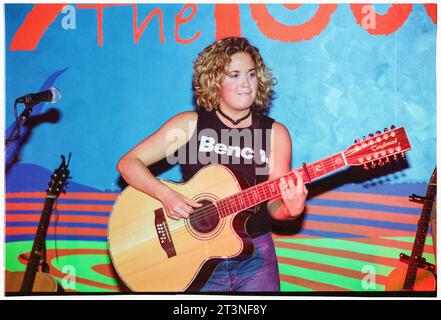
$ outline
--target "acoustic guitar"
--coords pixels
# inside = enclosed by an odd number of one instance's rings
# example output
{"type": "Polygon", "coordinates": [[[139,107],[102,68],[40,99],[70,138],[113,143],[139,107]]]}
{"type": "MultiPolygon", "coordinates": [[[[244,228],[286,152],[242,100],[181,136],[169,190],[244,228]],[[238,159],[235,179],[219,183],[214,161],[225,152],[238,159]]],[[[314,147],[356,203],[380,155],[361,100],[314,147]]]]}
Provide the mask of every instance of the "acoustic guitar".
{"type": "Polygon", "coordinates": [[[411,196],[413,198],[424,200],[423,208],[421,214],[418,224],[417,230],[412,250],[410,257],[401,252],[400,257],[400,266],[392,271],[389,275],[386,284],[386,291],[435,291],[436,287],[436,269],[434,265],[429,263],[422,257],[424,250],[425,241],[429,225],[431,212],[436,196],[436,167],[428,185],[425,197],[411,196]]]}
{"type": "Polygon", "coordinates": [[[49,224],[52,211],[56,200],[67,184],[67,180],[69,176],[69,172],[68,167],[69,161],[66,163],[64,155],[62,158],[62,162],[52,175],[45,199],[44,207],[42,212],[34,239],[32,248],[28,259],[27,266],[24,272],[12,272],[6,271],[5,276],[5,293],[53,292],[62,291],[62,288],[58,284],[54,278],[47,273],[48,269],[47,265],[42,264],[45,260],[45,255],[46,251],[45,244],[47,231],[49,224]],[[40,272],[40,267],[47,270],[45,272],[40,272]]]}
{"type": "MultiPolygon", "coordinates": [[[[188,219],[174,220],[169,218],[161,202],[129,186],[118,197],[112,209],[108,225],[108,234],[109,250],[112,262],[120,278],[132,291],[145,292],[175,292],[200,290],[209,278],[219,261],[228,258],[240,259],[250,256],[254,250],[252,242],[244,230],[244,226],[254,207],[263,202],[280,196],[279,184],[281,177],[264,182],[243,190],[238,180],[232,172],[222,165],[208,165],[200,170],[187,183],[178,183],[162,180],[170,188],[204,205],[200,208],[196,208],[188,219]]],[[[298,169],[306,183],[347,166],[381,166],[393,159],[398,160],[400,155],[404,158],[404,152],[410,150],[411,146],[404,128],[396,128],[392,126],[390,131],[387,129],[362,140],[356,140],[355,144],[343,151],[298,169]]],[[[283,177],[296,180],[294,173],[290,172],[283,177]]]]}

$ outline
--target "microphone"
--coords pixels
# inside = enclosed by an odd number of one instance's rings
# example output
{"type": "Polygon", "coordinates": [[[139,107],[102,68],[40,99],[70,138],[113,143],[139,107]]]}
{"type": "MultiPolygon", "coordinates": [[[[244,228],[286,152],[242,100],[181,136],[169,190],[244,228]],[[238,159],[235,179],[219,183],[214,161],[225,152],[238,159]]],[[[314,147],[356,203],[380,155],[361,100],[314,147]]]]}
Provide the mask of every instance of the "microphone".
{"type": "Polygon", "coordinates": [[[18,103],[22,103],[35,105],[41,102],[44,102],[55,103],[59,101],[61,97],[61,93],[58,89],[54,87],[50,87],[50,88],[44,91],[38,93],[34,93],[28,94],[17,99],[16,102],[18,103]]]}

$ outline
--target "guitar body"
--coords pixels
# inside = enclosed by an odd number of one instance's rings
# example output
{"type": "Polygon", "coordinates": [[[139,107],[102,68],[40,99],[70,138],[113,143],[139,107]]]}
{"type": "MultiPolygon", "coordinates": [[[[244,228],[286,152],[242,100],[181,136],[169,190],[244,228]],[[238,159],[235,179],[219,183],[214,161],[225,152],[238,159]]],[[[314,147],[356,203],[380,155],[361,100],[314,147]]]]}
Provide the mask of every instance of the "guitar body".
{"type": "MultiPolygon", "coordinates": [[[[35,276],[35,280],[32,288],[32,292],[57,292],[59,288],[57,283],[55,279],[51,276],[47,274],[41,272],[37,272],[35,276]]],[[[5,276],[5,293],[19,292],[21,291],[21,287],[25,273],[26,272],[12,272],[6,271],[5,276]]]]}
{"type": "Polygon", "coordinates": [[[5,292],[19,292],[25,294],[36,292],[63,292],[64,290],[61,285],[58,285],[54,278],[48,274],[40,272],[40,265],[42,266],[41,270],[49,270],[49,266],[45,263],[46,241],[46,236],[52,211],[56,200],[66,185],[69,177],[69,172],[68,167],[70,160],[70,154],[67,163],[64,156],[61,156],[62,162],[52,175],[47,192],[42,213],[36,231],[33,243],[27,262],[26,270],[23,272],[13,272],[5,271],[5,292]]]}
{"type": "MultiPolygon", "coordinates": [[[[432,272],[418,267],[415,283],[412,291],[435,291],[436,287],[436,280],[432,272]]],[[[406,275],[408,268],[407,264],[403,263],[403,265],[393,270],[389,275],[386,284],[386,291],[405,291],[403,288],[405,281],[406,275]]]]}
{"type": "MultiPolygon", "coordinates": [[[[253,244],[244,231],[244,225],[251,211],[240,212],[223,217],[212,210],[195,216],[177,221],[169,219],[161,202],[129,186],[121,194],[113,207],[109,222],[108,237],[110,255],[114,266],[120,277],[132,291],[155,292],[162,291],[171,292],[199,290],[205,283],[220,260],[227,258],[241,258],[251,255],[254,249],[253,244]],[[165,229],[167,233],[162,236],[171,238],[173,249],[168,251],[161,244],[159,232],[165,229]],[[157,227],[159,216],[164,225],[162,229],[157,227]]],[[[211,165],[203,168],[187,183],[180,184],[162,180],[168,187],[196,201],[204,203],[204,206],[234,194],[241,190],[241,186],[231,171],[220,165],[211,165]]]]}

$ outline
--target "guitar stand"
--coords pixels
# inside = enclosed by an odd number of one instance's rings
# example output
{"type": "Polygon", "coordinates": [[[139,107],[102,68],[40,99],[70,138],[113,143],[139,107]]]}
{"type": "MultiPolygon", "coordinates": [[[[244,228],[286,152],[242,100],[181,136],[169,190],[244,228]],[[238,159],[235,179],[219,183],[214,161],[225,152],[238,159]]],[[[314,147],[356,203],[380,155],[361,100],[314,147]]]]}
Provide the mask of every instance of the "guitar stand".
{"type": "Polygon", "coordinates": [[[47,264],[46,257],[46,245],[44,242],[43,246],[42,251],[41,261],[40,259],[41,271],[44,273],[49,273],[49,265],[47,264]]]}
{"type": "MultiPolygon", "coordinates": [[[[418,268],[421,268],[426,270],[432,272],[433,275],[436,276],[436,269],[435,265],[428,262],[427,262],[425,258],[421,257],[418,261],[418,268]]],[[[400,257],[399,259],[400,261],[405,263],[408,264],[411,258],[407,255],[403,253],[400,253],[400,257]]]]}
{"type": "Polygon", "coordinates": [[[418,202],[423,201],[434,201],[434,199],[422,196],[416,195],[414,192],[413,194],[409,196],[409,200],[412,201],[418,202]]]}

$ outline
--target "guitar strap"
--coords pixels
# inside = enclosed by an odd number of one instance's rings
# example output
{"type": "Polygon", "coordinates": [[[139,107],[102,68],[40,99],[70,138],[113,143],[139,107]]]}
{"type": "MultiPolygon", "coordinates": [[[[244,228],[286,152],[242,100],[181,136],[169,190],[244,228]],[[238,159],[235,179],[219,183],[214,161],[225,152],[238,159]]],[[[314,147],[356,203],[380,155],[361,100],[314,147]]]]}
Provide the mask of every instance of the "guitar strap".
{"type": "MultiPolygon", "coordinates": [[[[255,121],[252,121],[252,125],[251,127],[253,132],[252,133],[254,137],[254,130],[257,129],[264,129],[260,127],[262,122],[261,119],[261,113],[257,111],[252,113],[254,117],[256,117],[255,121]]],[[[254,176],[254,182],[253,186],[265,181],[264,180],[263,175],[257,175],[257,167],[256,162],[253,158],[254,176]]],[[[260,203],[254,207],[254,213],[256,213],[257,214],[260,210],[262,204],[260,203]]],[[[254,142],[253,140],[254,144],[255,146],[255,140],[254,142]]]]}
{"type": "Polygon", "coordinates": [[[40,262],[41,266],[41,271],[44,273],[49,273],[49,266],[47,263],[47,255],[46,244],[45,240],[42,244],[42,253],[40,262]]]}

